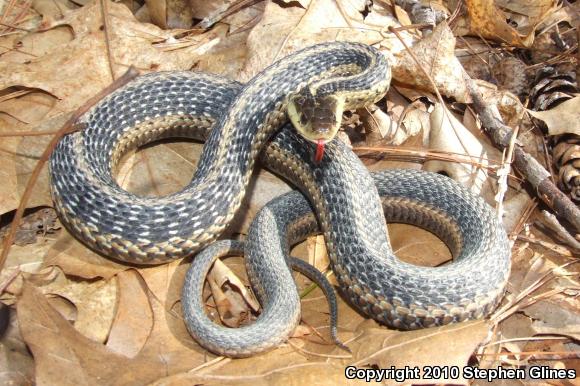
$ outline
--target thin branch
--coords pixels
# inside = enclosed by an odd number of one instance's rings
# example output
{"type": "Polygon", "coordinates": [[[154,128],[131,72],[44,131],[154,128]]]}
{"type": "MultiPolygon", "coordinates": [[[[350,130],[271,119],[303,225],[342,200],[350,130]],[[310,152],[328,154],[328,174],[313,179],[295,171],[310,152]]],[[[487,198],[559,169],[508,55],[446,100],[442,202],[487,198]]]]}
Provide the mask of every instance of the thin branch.
{"type": "Polygon", "coordinates": [[[107,0],[100,0],[100,7],[103,24],[104,34],[108,60],[109,68],[111,75],[112,82],[115,80],[114,61],[111,44],[110,33],[111,33],[110,24],[108,16],[108,5],[107,0]]]}

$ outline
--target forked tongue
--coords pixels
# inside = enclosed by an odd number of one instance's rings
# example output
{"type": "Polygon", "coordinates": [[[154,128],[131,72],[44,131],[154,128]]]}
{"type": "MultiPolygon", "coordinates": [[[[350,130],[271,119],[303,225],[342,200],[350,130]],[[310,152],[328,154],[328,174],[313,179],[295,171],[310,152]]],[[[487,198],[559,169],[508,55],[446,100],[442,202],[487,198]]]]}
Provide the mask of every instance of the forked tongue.
{"type": "Polygon", "coordinates": [[[318,139],[317,142],[315,157],[314,159],[315,163],[319,163],[322,159],[324,154],[325,142],[325,140],[323,139],[318,139]]]}

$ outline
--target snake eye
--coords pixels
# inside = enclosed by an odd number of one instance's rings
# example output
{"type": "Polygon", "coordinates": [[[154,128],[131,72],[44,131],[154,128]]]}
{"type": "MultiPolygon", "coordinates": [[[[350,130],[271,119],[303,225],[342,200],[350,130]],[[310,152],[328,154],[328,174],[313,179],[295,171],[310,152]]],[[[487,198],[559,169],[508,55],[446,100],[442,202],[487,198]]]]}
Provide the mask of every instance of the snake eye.
{"type": "Polygon", "coordinates": [[[301,106],[305,103],[306,99],[305,97],[301,96],[296,96],[293,101],[296,105],[301,106]]]}

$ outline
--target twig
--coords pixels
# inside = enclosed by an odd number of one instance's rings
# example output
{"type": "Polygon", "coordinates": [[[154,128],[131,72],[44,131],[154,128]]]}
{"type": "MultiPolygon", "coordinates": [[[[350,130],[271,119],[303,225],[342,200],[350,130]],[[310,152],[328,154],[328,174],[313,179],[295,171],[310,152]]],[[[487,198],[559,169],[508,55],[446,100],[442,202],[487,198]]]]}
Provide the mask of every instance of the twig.
{"type": "Polygon", "coordinates": [[[506,194],[508,190],[508,177],[510,173],[511,169],[511,165],[513,161],[513,150],[516,143],[519,132],[519,124],[513,132],[508,148],[503,151],[504,157],[502,164],[498,172],[498,191],[495,197],[497,205],[496,208],[498,219],[501,223],[503,216],[503,202],[506,194]]]}
{"type": "Polygon", "coordinates": [[[139,73],[134,67],[130,67],[127,72],[113,82],[75,111],[75,112],[52,138],[40,157],[33,170],[23,193],[18,207],[15,214],[9,231],[4,240],[3,248],[0,257],[0,271],[2,270],[14,239],[28,201],[32,192],[34,186],[42,169],[59,141],[63,136],[76,131],[75,122],[84,114],[96,103],[116,89],[124,85],[137,76],[139,73]]]}
{"type": "Polygon", "coordinates": [[[226,361],[224,362],[228,363],[232,360],[223,356],[219,356],[194,368],[188,371],[188,373],[198,373],[202,370],[206,369],[211,366],[212,366],[217,363],[226,361]]]}
{"type": "Polygon", "coordinates": [[[290,341],[289,339],[287,343],[295,349],[305,354],[313,356],[326,358],[341,359],[348,359],[352,358],[352,355],[340,355],[326,354],[316,353],[302,348],[290,341]]]}
{"type": "MultiPolygon", "coordinates": [[[[555,294],[550,291],[543,293],[537,297],[533,297],[524,305],[520,304],[524,298],[528,297],[532,293],[553,279],[559,277],[555,272],[568,266],[579,262],[578,260],[574,260],[561,265],[549,271],[544,274],[534,282],[524,289],[514,298],[494,312],[490,319],[493,323],[497,324],[520,309],[530,305],[537,301],[539,296],[547,296],[555,294]]],[[[558,293],[564,291],[561,289],[557,289],[558,293]]]]}
{"type": "Polygon", "coordinates": [[[369,157],[375,154],[385,155],[388,159],[408,161],[421,162],[428,160],[436,160],[452,162],[472,165],[480,168],[484,168],[493,172],[497,171],[499,167],[498,161],[482,157],[481,160],[486,162],[475,161],[467,154],[433,150],[424,150],[419,148],[415,149],[408,147],[403,148],[396,146],[377,146],[373,147],[361,146],[357,146],[352,149],[359,157],[369,157]]]}
{"type": "Polygon", "coordinates": [[[573,257],[573,253],[568,249],[559,245],[547,242],[540,239],[528,237],[523,235],[517,235],[517,240],[525,242],[539,245],[554,252],[566,257],[573,257]]]}
{"type": "Polygon", "coordinates": [[[561,336],[553,336],[555,337],[543,336],[540,337],[536,336],[529,336],[531,337],[512,338],[508,339],[504,339],[489,343],[484,345],[486,348],[491,346],[498,345],[506,343],[515,342],[528,342],[532,341],[555,340],[570,340],[570,338],[561,336]]]}
{"type": "MultiPolygon", "coordinates": [[[[562,192],[552,183],[550,173],[532,156],[521,148],[517,143],[513,150],[514,158],[513,165],[525,178],[532,186],[535,190],[539,198],[547,204],[560,217],[567,220],[575,229],[580,234],[580,209],[562,192]]],[[[492,140],[496,147],[504,149],[509,147],[513,132],[511,128],[504,124],[497,109],[485,102],[482,96],[479,92],[475,83],[467,74],[463,74],[473,103],[473,107],[478,114],[483,127],[485,131],[492,140]]]]}
{"type": "Polygon", "coordinates": [[[111,73],[111,78],[113,82],[116,77],[115,77],[113,53],[112,52],[110,36],[110,24],[108,16],[108,7],[107,0],[100,0],[101,10],[101,14],[103,22],[104,34],[108,60],[110,73],[111,73]]]}
{"type": "Polygon", "coordinates": [[[11,28],[12,29],[20,30],[26,32],[33,32],[33,30],[20,27],[6,23],[2,22],[0,22],[0,25],[11,28]]]}
{"type": "Polygon", "coordinates": [[[514,240],[518,234],[519,235],[524,227],[526,223],[538,204],[536,198],[532,198],[528,203],[524,209],[518,221],[510,233],[509,238],[514,240]]]}
{"type": "Polygon", "coordinates": [[[4,133],[0,133],[0,138],[3,137],[22,137],[39,136],[54,135],[58,133],[59,131],[52,130],[48,130],[46,131],[37,131],[39,132],[32,131],[12,132],[4,133]]]}
{"type": "Polygon", "coordinates": [[[580,251],[580,242],[570,235],[563,226],[559,223],[554,215],[544,210],[540,211],[540,217],[544,225],[553,232],[555,233],[556,238],[560,239],[560,240],[573,248],[577,251],[580,251]]]}
{"type": "Polygon", "coordinates": [[[240,0],[230,4],[224,4],[224,6],[220,7],[215,11],[211,14],[206,17],[199,23],[199,27],[203,29],[207,29],[218,22],[231,15],[245,8],[250,7],[262,1],[263,0],[240,0]]]}

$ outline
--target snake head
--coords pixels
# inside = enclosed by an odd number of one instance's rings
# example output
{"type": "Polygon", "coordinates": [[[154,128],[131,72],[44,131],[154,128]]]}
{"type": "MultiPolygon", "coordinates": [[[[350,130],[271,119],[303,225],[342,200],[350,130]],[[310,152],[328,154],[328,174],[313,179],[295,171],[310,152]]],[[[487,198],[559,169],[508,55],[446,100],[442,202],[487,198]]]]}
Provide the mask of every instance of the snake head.
{"type": "Polygon", "coordinates": [[[318,145],[331,141],[337,133],[341,123],[344,106],[344,98],[334,95],[316,95],[308,86],[289,98],[287,112],[290,120],[300,135],[306,139],[318,145]]]}

